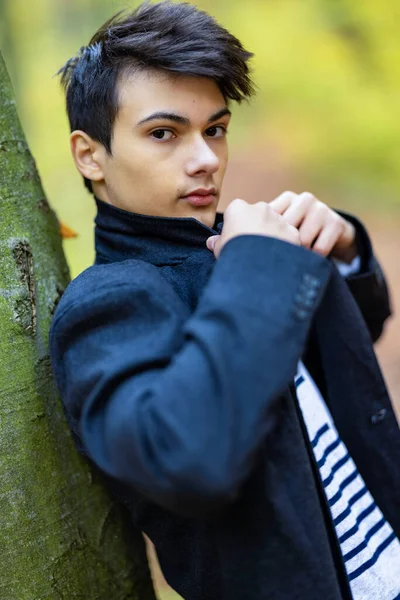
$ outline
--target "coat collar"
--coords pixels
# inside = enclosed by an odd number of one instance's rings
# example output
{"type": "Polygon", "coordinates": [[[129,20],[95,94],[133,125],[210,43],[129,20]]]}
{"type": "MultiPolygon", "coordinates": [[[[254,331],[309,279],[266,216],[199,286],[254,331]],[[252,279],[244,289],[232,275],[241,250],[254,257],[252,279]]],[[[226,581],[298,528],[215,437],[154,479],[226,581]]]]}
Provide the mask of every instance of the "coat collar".
{"type": "Polygon", "coordinates": [[[144,215],[127,211],[111,205],[95,197],[97,208],[97,214],[95,220],[95,236],[96,264],[125,260],[129,258],[137,258],[156,265],[163,264],[172,264],[186,259],[193,251],[202,249],[210,252],[206,247],[206,241],[208,237],[220,233],[223,223],[223,214],[218,212],[212,229],[192,217],[164,217],[144,215]]]}

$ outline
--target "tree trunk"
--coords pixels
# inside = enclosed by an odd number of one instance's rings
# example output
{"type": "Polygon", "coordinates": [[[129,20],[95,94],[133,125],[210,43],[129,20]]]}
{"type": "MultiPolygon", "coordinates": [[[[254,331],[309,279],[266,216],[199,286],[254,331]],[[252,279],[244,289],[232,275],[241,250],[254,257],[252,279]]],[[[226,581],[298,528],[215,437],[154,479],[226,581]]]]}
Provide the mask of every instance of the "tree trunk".
{"type": "Polygon", "coordinates": [[[109,497],[100,479],[76,451],[52,380],[48,351],[48,329],[55,307],[69,280],[69,273],[62,249],[56,216],[45,199],[36,168],[20,125],[5,64],[0,53],[0,469],[1,477],[0,500],[0,599],[9,600],[155,600],[141,534],[131,525],[128,513],[109,497]]]}

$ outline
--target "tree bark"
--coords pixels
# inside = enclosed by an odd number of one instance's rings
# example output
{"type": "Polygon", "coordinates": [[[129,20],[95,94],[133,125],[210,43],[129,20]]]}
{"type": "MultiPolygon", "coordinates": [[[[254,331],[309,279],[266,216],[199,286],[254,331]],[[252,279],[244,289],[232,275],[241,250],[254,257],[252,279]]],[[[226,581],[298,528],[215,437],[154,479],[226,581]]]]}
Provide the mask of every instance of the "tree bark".
{"type": "Polygon", "coordinates": [[[55,307],[69,280],[69,273],[62,249],[57,219],[45,198],[37,171],[20,125],[5,64],[0,53],[0,469],[1,477],[0,500],[0,599],[9,600],[155,600],[142,536],[131,524],[128,513],[109,496],[100,479],[75,449],[52,378],[48,350],[48,330],[55,307]]]}

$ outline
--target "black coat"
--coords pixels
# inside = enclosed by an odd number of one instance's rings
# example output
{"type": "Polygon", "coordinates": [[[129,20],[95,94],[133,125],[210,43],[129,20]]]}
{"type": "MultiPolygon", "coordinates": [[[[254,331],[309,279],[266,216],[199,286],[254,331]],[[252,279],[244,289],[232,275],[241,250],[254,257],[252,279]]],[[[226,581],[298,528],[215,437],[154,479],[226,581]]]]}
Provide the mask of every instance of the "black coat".
{"type": "Polygon", "coordinates": [[[243,235],[227,242],[217,262],[205,245],[206,238],[220,230],[223,215],[218,214],[213,230],[191,218],[165,218],[136,215],[97,201],[96,263],[70,283],[59,304],[51,328],[51,359],[56,381],[79,448],[104,472],[117,496],[129,507],[134,522],[153,539],[166,580],[187,600],[337,600],[351,597],[332,522],[292,384],[298,360],[302,356],[326,399],[339,432],[368,487],[396,534],[400,537],[400,431],[373,351],[372,338],[377,338],[390,311],[386,286],[364,228],[356,221],[363,273],[344,282],[332,262],[314,253],[279,240],[257,235],[243,235]]]}

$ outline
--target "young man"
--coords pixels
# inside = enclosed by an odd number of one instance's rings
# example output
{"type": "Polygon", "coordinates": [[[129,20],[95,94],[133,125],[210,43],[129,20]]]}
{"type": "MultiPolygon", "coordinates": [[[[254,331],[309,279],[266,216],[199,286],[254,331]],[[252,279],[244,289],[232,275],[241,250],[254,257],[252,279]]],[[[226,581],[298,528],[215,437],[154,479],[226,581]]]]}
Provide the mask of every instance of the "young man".
{"type": "Polygon", "coordinates": [[[390,313],[387,289],[364,228],[356,219],[334,212],[310,194],[285,193],[269,204],[234,200],[222,216],[216,209],[228,158],[226,132],[230,120],[229,102],[246,98],[253,92],[247,62],[251,56],[232,35],[190,4],[142,4],[134,13],[109,21],[62,71],[71,128],[71,147],[75,162],[97,204],[95,263],[72,282],[59,303],[51,329],[51,356],[55,377],[77,445],[104,474],[117,497],[129,507],[134,521],[154,542],[166,580],[187,600],[330,600],[349,599],[392,600],[400,598],[400,435],[372,346],[390,313]]]}

